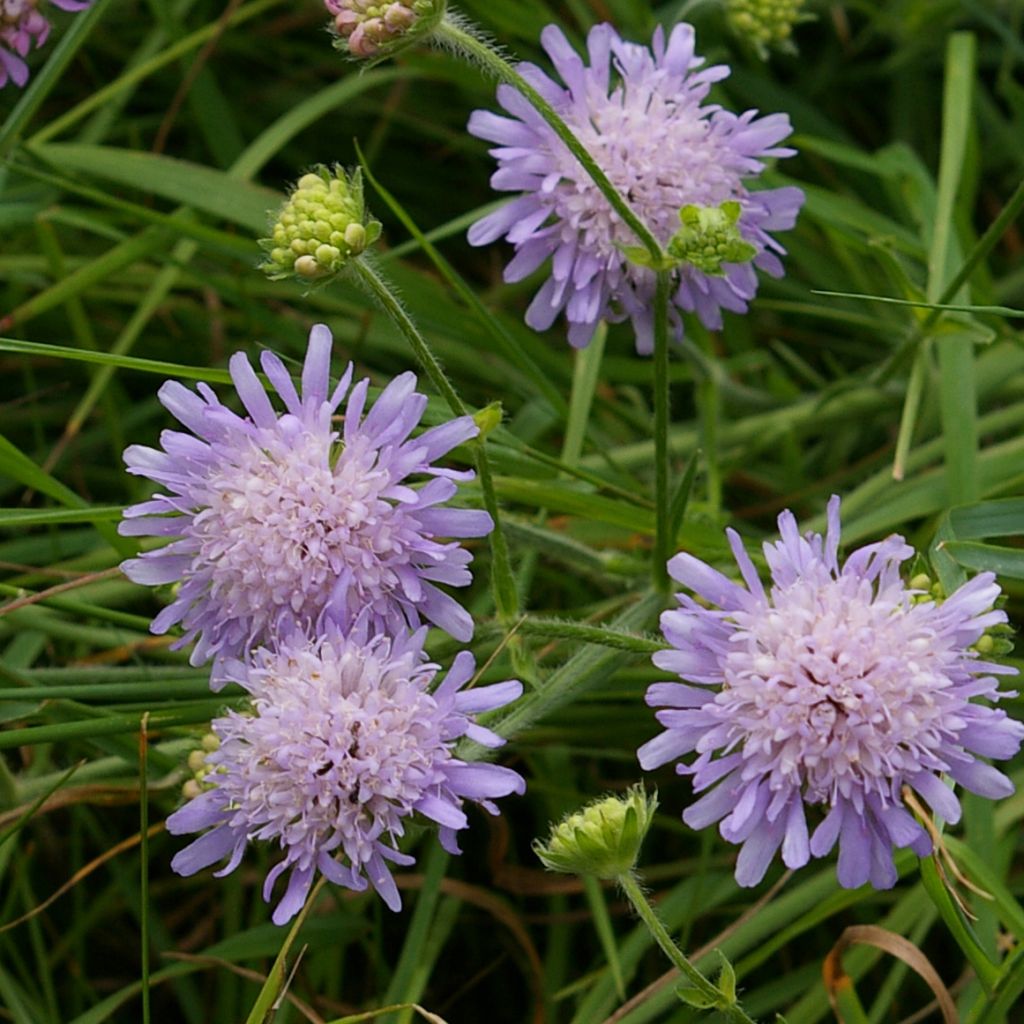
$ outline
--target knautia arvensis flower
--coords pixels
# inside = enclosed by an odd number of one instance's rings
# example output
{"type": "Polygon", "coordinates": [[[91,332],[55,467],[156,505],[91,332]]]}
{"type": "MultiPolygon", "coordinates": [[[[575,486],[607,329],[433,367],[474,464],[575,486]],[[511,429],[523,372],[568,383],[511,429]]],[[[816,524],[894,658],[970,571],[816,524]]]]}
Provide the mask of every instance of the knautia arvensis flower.
{"type": "MultiPolygon", "coordinates": [[[[39,48],[46,42],[52,26],[40,9],[40,0],[0,0],[0,89],[10,81],[19,87],[25,86],[29,76],[28,66],[23,59],[33,47],[39,48]]],[[[92,0],[48,0],[62,10],[77,12],[90,6],[92,0]]]]}
{"type": "Polygon", "coordinates": [[[943,820],[954,824],[960,818],[960,802],[942,776],[993,800],[1014,792],[1010,779],[980,758],[1009,759],[1020,749],[1024,726],[990,704],[1000,699],[995,676],[1016,670],[983,659],[976,647],[987,631],[1007,620],[993,605],[1000,593],[991,573],[981,573],[940,602],[904,582],[900,569],[915,553],[898,535],[857,549],[840,565],[839,498],[829,502],[827,533],[801,535],[790,511],[779,516],[780,540],[763,546],[772,581],[766,590],[737,533],[728,533],[745,587],[686,553],[669,561],[670,575],[697,595],[678,594],[679,608],[662,614],[662,629],[672,648],[654,655],[655,664],[687,681],[652,684],[646,695],[665,731],[639,749],[640,765],[649,770],[696,751],[696,759],[676,770],[693,776],[694,791],[707,793],[685,810],[682,820],[697,830],[718,822],[724,839],[742,844],[735,874],[740,885],[757,885],[780,846],[784,864],[795,869],[839,846],[839,884],[853,888],[869,881],[879,889],[896,884],[892,848],[910,847],[922,857],[931,851],[931,838],[904,806],[903,786],[917,792],[943,820]],[[809,834],[808,811],[818,826],[809,834]]]}
{"type": "MultiPolygon", "coordinates": [[[[673,262],[671,325],[678,336],[683,329],[679,310],[695,312],[709,329],[720,328],[722,309],[743,313],[759,287],[755,268],[780,277],[782,248],[769,232],[791,229],[804,199],[801,189],[790,187],[751,191],[747,184],[764,170],[766,160],[794,154],[777,144],[792,132],[787,114],[759,117],[753,109],[737,115],[705,102],[712,85],[730,73],[725,66],[702,67],[703,59],[695,56],[693,27],[679,23],[667,38],[658,27],[651,48],[623,41],[609,24],[601,24],[588,33],[588,67],[555,25],[545,28],[541,41],[565,84],[564,88],[531,64],[519,67],[522,74],[552,105],[663,247],[679,233],[682,210],[711,211],[738,203],[738,240],[746,244],[714,262],[710,272],[698,262],[673,262]]],[[[639,243],[577,160],[527,101],[509,85],[500,85],[497,98],[509,117],[478,110],[470,117],[469,132],[498,146],[491,151],[500,167],[491,179],[494,189],[523,194],[473,225],[468,236],[473,245],[485,245],[504,235],[517,249],[504,274],[507,281],[520,281],[550,259],[550,273],[528,309],[526,320],[536,330],[546,330],[563,311],[569,324],[568,341],[577,348],[588,344],[599,321],[632,320],[639,353],[653,350],[655,271],[628,256],[639,243]]]]}
{"type": "Polygon", "coordinates": [[[279,356],[262,352],[261,367],[286,408],[278,413],[245,355],[237,352],[228,364],[246,415],[235,414],[202,382],[195,393],[175,380],[161,386],[159,400],[190,432],[163,431],[161,451],[133,444],[124,454],[129,471],[160,483],[168,491],[127,509],[119,530],[126,535],[163,537],[170,543],[123,563],[128,578],[147,585],[177,584],[170,604],[153,619],[152,631],[162,634],[179,622],[185,632],[176,645],[194,643],[192,665],[214,659],[213,685],[219,684],[221,662],[297,629],[315,635],[327,619],[344,624],[363,613],[374,629],[398,634],[427,620],[465,642],[474,632],[470,614],[436,585],[468,586],[471,554],[454,538],[484,537],[494,526],[486,511],[446,507],[461,480],[472,479],[472,472],[438,467],[434,462],[479,433],[472,416],[459,417],[411,437],[427,404],[412,373],[403,373],[388,384],[368,411],[368,380],[351,385],[352,366],[330,391],[331,334],[320,324],[310,334],[299,393],[279,356]],[[332,418],[343,410],[344,425],[336,427],[332,418]]]}
{"type": "Polygon", "coordinates": [[[548,840],[534,842],[534,852],[549,870],[565,873],[593,876],[602,879],[613,879],[633,871],[643,842],[657,807],[657,796],[644,793],[643,785],[636,785],[620,796],[608,796],[594,801],[552,826],[548,840]]]}
{"type": "Polygon", "coordinates": [[[803,21],[812,20],[804,11],[806,0],[725,0],[725,10],[727,22],[735,35],[750,45],[762,59],[768,59],[770,49],[793,53],[797,50],[792,41],[794,27],[803,21]]]}
{"type": "Polygon", "coordinates": [[[362,59],[384,57],[429,35],[444,15],[446,4],[445,0],[348,0],[324,0],[328,11],[332,15],[339,46],[353,57],[362,59]]]}
{"type": "Polygon", "coordinates": [[[332,170],[319,164],[299,179],[272,224],[270,237],[259,242],[267,255],[261,268],[273,280],[294,276],[310,282],[334,276],[380,237],[381,224],[368,215],[365,206],[361,171],[357,169],[350,174],[336,164],[332,170]]]}
{"type": "Polygon", "coordinates": [[[441,684],[430,690],[439,668],[422,653],[426,629],[391,637],[371,633],[364,616],[346,634],[330,624],[315,641],[300,635],[255,652],[250,662],[232,661],[227,671],[252,697],[248,711],[229,711],[211,724],[220,745],[206,755],[205,789],[169,817],[166,825],[171,834],[203,833],[171,860],[175,871],[188,876],[227,857],[219,876],[235,870],[251,840],[267,842],[283,855],[266,877],[262,894],[269,903],[276,880],[287,873],[287,885],[272,918],[283,925],[300,910],[317,871],[331,881],[360,892],[370,884],[393,911],[402,903],[387,863],[409,866],[414,859],[397,848],[412,814],[440,826],[440,841],[447,851],[458,854],[457,833],[469,825],[463,805],[468,800],[497,815],[494,799],[526,790],[521,775],[501,765],[466,763],[453,755],[453,745],[463,735],[492,748],[505,741],[474,721],[474,715],[501,707],[518,698],[523,688],[516,680],[463,690],[474,674],[474,658],[467,652],[459,653],[441,684]]]}

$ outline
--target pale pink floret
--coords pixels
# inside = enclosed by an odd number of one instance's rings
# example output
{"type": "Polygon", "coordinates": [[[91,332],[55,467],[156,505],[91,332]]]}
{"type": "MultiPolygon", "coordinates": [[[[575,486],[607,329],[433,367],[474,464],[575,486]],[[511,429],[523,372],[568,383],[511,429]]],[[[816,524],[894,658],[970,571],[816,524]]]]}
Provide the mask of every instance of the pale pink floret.
{"type": "MultiPolygon", "coordinates": [[[[22,88],[29,78],[28,66],[23,59],[33,47],[37,49],[47,41],[51,27],[49,21],[38,9],[40,0],[0,0],[0,89],[10,81],[22,88]]],[[[67,11],[77,12],[87,8],[93,0],[49,0],[56,6],[67,11]]]]}

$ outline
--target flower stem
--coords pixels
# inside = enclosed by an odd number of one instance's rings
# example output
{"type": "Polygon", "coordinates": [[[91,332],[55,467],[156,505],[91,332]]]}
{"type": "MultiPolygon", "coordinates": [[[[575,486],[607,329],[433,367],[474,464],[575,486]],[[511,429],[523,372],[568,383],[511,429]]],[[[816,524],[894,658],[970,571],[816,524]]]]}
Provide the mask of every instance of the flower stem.
{"type": "Polygon", "coordinates": [[[656,533],[654,550],[653,577],[655,586],[665,592],[668,588],[667,564],[673,539],[670,535],[669,454],[668,439],[670,391],[668,337],[668,315],[670,271],[658,271],[655,304],[653,377],[654,413],[656,533]]]}
{"type": "Polygon", "coordinates": [[[662,256],[662,246],[621,195],[598,164],[547,100],[487,41],[446,15],[435,30],[435,35],[458,51],[465,53],[501,81],[513,87],[524,96],[583,167],[615,211],[631,229],[657,264],[662,256]]]}
{"type": "Polygon", "coordinates": [[[737,1003],[728,1001],[721,990],[710,981],[691,963],[677,946],[643,891],[634,873],[630,872],[619,875],[616,880],[653,937],[667,957],[679,971],[689,985],[713,1002],[714,1007],[728,1020],[741,1024],[755,1024],[737,1003]]]}
{"type": "MultiPolygon", "coordinates": [[[[408,341],[414,353],[436,390],[440,393],[456,416],[469,416],[468,410],[432,352],[426,340],[387,284],[373,267],[363,258],[352,260],[351,265],[359,282],[381,306],[408,341]]],[[[485,508],[494,523],[494,527],[489,537],[493,564],[492,575],[493,591],[499,619],[504,627],[511,628],[519,616],[518,592],[512,570],[507,542],[502,529],[497,499],[490,466],[483,440],[478,440],[475,446],[475,462],[485,508]]]]}

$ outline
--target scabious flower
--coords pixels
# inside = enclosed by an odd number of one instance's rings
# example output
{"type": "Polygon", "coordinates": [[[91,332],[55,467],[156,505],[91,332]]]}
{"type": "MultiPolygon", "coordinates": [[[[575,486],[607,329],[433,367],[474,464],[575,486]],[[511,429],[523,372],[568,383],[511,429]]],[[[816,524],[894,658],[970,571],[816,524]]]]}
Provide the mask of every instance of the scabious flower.
{"type": "Polygon", "coordinates": [[[427,404],[412,373],[403,373],[388,384],[367,413],[367,379],[350,388],[351,365],[332,394],[328,388],[332,336],[323,324],[312,329],[303,368],[301,398],[279,357],[264,351],[260,365],[287,409],[278,413],[244,354],[234,354],[229,369],[247,416],[232,413],[203,382],[198,395],[177,382],[167,381],[159,391],[160,402],[192,432],[164,431],[161,451],[133,444],[124,454],[128,470],[163,485],[170,491],[126,509],[121,534],[166,537],[172,542],[122,564],[127,577],[143,585],[178,584],[172,603],[153,620],[152,631],[162,634],[179,621],[185,631],[177,646],[195,642],[192,665],[214,658],[213,684],[220,685],[222,662],[297,628],[312,635],[327,620],[346,624],[363,612],[380,632],[400,632],[428,620],[463,641],[472,637],[473,622],[466,610],[434,584],[469,585],[471,555],[458,542],[438,539],[486,536],[493,524],[485,511],[442,507],[473,474],[441,468],[432,463],[479,432],[471,416],[461,417],[410,437],[427,404]],[[344,404],[344,427],[335,431],[331,418],[344,404]]]}
{"type": "Polygon", "coordinates": [[[825,855],[839,842],[838,877],[842,886],[889,888],[897,881],[891,849],[910,846],[921,857],[931,852],[930,837],[903,806],[902,788],[908,785],[950,824],[960,819],[960,802],[941,776],[946,775],[970,791],[995,800],[1014,791],[1008,777],[978,758],[1008,759],[1020,748],[1024,727],[999,709],[975,700],[999,701],[995,674],[1014,674],[1014,669],[983,661],[972,647],[1006,615],[992,607],[1000,592],[991,573],[981,573],[939,603],[902,581],[899,567],[915,554],[899,535],[862,547],[839,564],[839,498],[829,502],[827,534],[801,536],[790,511],[779,516],[780,541],[763,545],[772,584],[767,592],[735,531],[728,535],[745,587],[686,553],[669,561],[669,573],[698,596],[678,595],[679,608],[662,614],[662,629],[672,648],[654,655],[654,663],[688,682],[652,684],[646,697],[666,731],[639,749],[640,765],[649,770],[695,751],[698,757],[676,771],[692,775],[695,792],[709,791],[684,812],[683,820],[697,830],[718,821],[724,839],[742,844],[735,874],[740,885],[757,885],[780,846],[784,864],[794,869],[825,855]],[[825,815],[809,837],[806,806],[819,807],[825,815]]]}
{"type": "Polygon", "coordinates": [[[283,855],[266,877],[263,893],[268,902],[278,876],[289,872],[288,885],[272,916],[276,924],[286,923],[301,908],[317,870],[331,881],[360,892],[370,883],[393,911],[402,904],[387,862],[408,866],[414,860],[396,847],[413,812],[440,826],[440,841],[447,851],[458,854],[457,832],[469,825],[462,805],[468,800],[497,815],[493,799],[526,790],[517,772],[494,764],[468,764],[453,756],[454,742],[463,735],[492,748],[505,741],[473,720],[476,714],[501,707],[521,696],[522,685],[514,680],[463,691],[474,672],[474,657],[460,652],[440,686],[429,692],[439,666],[428,662],[422,650],[426,629],[392,638],[371,633],[364,615],[347,634],[330,624],[316,641],[298,635],[272,649],[260,648],[249,663],[231,662],[230,674],[252,697],[249,712],[231,711],[211,724],[220,745],[206,755],[208,788],[167,818],[171,834],[203,833],[171,860],[174,871],[187,876],[228,857],[220,876],[236,868],[250,839],[276,844],[283,855]]]}
{"type": "MultiPolygon", "coordinates": [[[[20,88],[25,85],[29,77],[28,66],[21,58],[25,57],[33,46],[38,49],[46,42],[51,28],[49,21],[38,9],[40,0],[0,0],[0,89],[10,81],[20,88]]],[[[68,11],[79,11],[88,7],[93,0],[50,0],[55,6],[68,11]]]]}
{"type": "MultiPolygon", "coordinates": [[[[744,181],[760,174],[767,158],[792,156],[793,150],[776,145],[792,132],[787,114],[758,117],[753,109],[737,115],[704,102],[713,83],[729,75],[724,65],[701,69],[704,60],[694,55],[694,29],[685,23],[677,25],[666,40],[660,27],[655,31],[652,49],[623,41],[609,24],[595,26],[588,35],[589,68],[555,25],[546,27],[540,38],[567,87],[562,87],[532,64],[518,69],[555,109],[663,247],[678,233],[682,208],[712,209],[732,201],[740,204],[739,235],[754,248],[752,258],[733,263],[720,257],[714,270],[683,262],[674,268],[670,321],[677,336],[683,332],[679,310],[695,312],[709,329],[721,327],[721,309],[744,312],[757,289],[755,266],[776,277],[782,275],[781,247],[768,232],[791,228],[804,198],[800,189],[789,187],[750,192],[744,181]]],[[[510,117],[477,110],[469,121],[470,133],[499,145],[492,153],[500,163],[492,187],[525,194],[477,222],[468,233],[471,244],[484,245],[504,235],[517,249],[505,272],[506,281],[520,281],[551,257],[551,273],[528,309],[526,320],[535,330],[546,330],[564,310],[572,346],[587,346],[599,321],[632,321],[640,354],[653,348],[655,273],[626,256],[638,243],[583,168],[526,99],[508,85],[500,85],[497,98],[510,117]]]]}
{"type": "Polygon", "coordinates": [[[332,0],[325,0],[326,8],[333,18],[340,45],[354,58],[371,58],[385,56],[429,33],[443,16],[446,5],[445,0],[332,0]]]}

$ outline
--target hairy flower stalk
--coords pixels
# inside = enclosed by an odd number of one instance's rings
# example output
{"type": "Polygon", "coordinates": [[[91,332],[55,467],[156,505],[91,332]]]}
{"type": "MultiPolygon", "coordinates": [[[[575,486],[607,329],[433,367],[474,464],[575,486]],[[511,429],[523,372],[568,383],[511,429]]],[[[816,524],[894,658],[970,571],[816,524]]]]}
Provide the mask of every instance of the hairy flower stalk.
{"type": "Polygon", "coordinates": [[[720,328],[722,309],[743,313],[758,288],[755,268],[780,277],[782,248],[769,232],[792,228],[804,197],[797,187],[751,191],[747,184],[764,170],[766,160],[794,154],[777,144],[792,132],[784,113],[758,118],[753,110],[737,115],[705,102],[712,85],[730,73],[724,66],[702,68],[703,60],[695,55],[693,27],[680,23],[667,38],[659,27],[650,48],[623,41],[610,25],[598,25],[588,34],[588,67],[555,25],[545,29],[541,39],[565,86],[532,65],[520,65],[521,76],[545,99],[653,235],[654,247],[641,237],[646,254],[637,262],[637,234],[549,122],[511,86],[499,85],[498,98],[508,117],[477,110],[470,120],[470,132],[498,145],[492,152],[500,165],[491,182],[497,190],[522,193],[518,198],[475,224],[468,235],[473,245],[485,245],[505,235],[517,252],[505,271],[506,281],[522,280],[550,259],[550,274],[527,311],[527,323],[543,331],[563,312],[569,324],[569,342],[576,347],[587,345],[599,321],[632,321],[638,351],[647,355],[654,349],[656,272],[682,224],[690,232],[724,226],[712,223],[738,203],[735,240],[707,270],[708,245],[699,246],[700,260],[684,259],[693,249],[682,244],[664,266],[672,271],[670,317],[673,334],[682,335],[681,311],[695,312],[709,329],[720,328]],[[697,223],[688,223],[693,208],[697,223]]]}
{"type": "Polygon", "coordinates": [[[726,841],[740,844],[736,880],[747,887],[759,883],[778,850],[788,868],[798,868],[839,846],[838,877],[842,886],[889,888],[898,880],[891,850],[908,846],[922,858],[932,851],[931,838],[904,806],[902,787],[907,786],[948,823],[959,821],[960,803],[943,776],[982,796],[998,799],[1013,792],[1011,780],[980,758],[1010,759],[1024,739],[1024,726],[990,704],[1001,698],[995,676],[1016,670],[983,659],[975,645],[1007,617],[992,607],[1000,592],[991,573],[982,573],[940,602],[904,582],[899,570],[915,553],[898,535],[858,549],[840,565],[839,498],[829,502],[827,533],[801,536],[790,511],[779,516],[780,541],[763,545],[772,583],[766,589],[735,531],[727,533],[745,585],[741,586],[689,554],[678,554],[669,563],[670,575],[697,595],[678,594],[679,608],[662,614],[662,629],[672,648],[654,655],[654,663],[687,681],[652,684],[646,695],[665,731],[639,749],[640,765],[649,770],[695,752],[696,759],[676,766],[703,796],[683,812],[683,820],[697,830],[717,822],[726,841]],[[819,820],[812,834],[808,829],[808,808],[819,820]]]}
{"type": "Polygon", "coordinates": [[[316,873],[357,892],[372,886],[391,910],[400,910],[401,900],[387,864],[410,865],[415,861],[397,847],[413,814],[439,826],[439,840],[446,851],[458,854],[457,833],[469,825],[463,806],[468,800],[497,815],[496,798],[526,791],[523,779],[511,769],[491,764],[469,764],[453,756],[454,743],[464,735],[488,747],[501,746],[503,739],[475,722],[475,715],[502,707],[521,696],[522,684],[511,681],[465,690],[476,666],[469,652],[459,654],[442,682],[431,690],[438,669],[422,652],[426,629],[391,637],[372,632],[364,615],[346,633],[330,624],[315,641],[298,634],[270,648],[260,648],[248,662],[231,661],[227,675],[247,691],[253,703],[247,712],[231,711],[211,724],[220,745],[206,754],[206,788],[167,819],[171,834],[202,833],[171,861],[175,871],[188,876],[227,857],[219,876],[234,871],[251,841],[267,841],[283,854],[264,880],[263,896],[269,902],[276,880],[285,873],[289,880],[272,918],[283,925],[301,909],[316,873]]]}
{"type": "Polygon", "coordinates": [[[594,801],[552,826],[547,841],[534,841],[533,849],[546,868],[553,871],[615,881],[629,899],[637,913],[667,957],[680,972],[687,984],[677,989],[677,994],[682,1001],[701,1009],[718,1009],[728,1020],[743,1024],[753,1023],[736,1001],[735,974],[725,958],[717,987],[693,966],[671,936],[644,892],[635,870],[641,846],[653,820],[658,804],[656,795],[648,796],[640,783],[621,796],[610,796],[594,801]]]}
{"type": "Polygon", "coordinates": [[[331,334],[323,325],[313,327],[302,372],[302,396],[278,356],[264,351],[260,364],[286,409],[279,414],[243,353],[236,353],[229,365],[246,416],[228,410],[206,384],[198,384],[198,395],[173,380],[159,389],[160,400],[191,432],[164,431],[161,451],[134,445],[124,453],[129,472],[148,477],[169,490],[126,510],[120,533],[166,538],[169,544],[125,562],[122,568],[132,581],[150,585],[178,583],[172,603],[153,620],[152,631],[162,634],[179,622],[185,631],[177,646],[194,642],[192,665],[214,659],[213,684],[219,686],[224,662],[296,629],[313,636],[330,620],[344,626],[363,614],[377,631],[399,633],[427,620],[464,642],[473,635],[472,617],[437,585],[468,586],[471,555],[456,539],[486,536],[494,525],[487,511],[445,507],[472,472],[441,468],[433,463],[479,433],[472,416],[459,417],[412,437],[427,403],[410,372],[393,379],[369,409],[367,379],[351,386],[351,365],[332,392],[330,385],[331,334]],[[343,409],[345,426],[336,430],[332,418],[343,409]]]}
{"type": "MultiPolygon", "coordinates": [[[[10,82],[19,87],[24,87],[29,77],[28,66],[23,59],[33,47],[37,49],[47,42],[51,27],[49,21],[39,9],[41,0],[0,0],[0,89],[10,82]]],[[[57,7],[66,11],[76,12],[88,8],[93,0],[48,0],[57,7]]]]}

